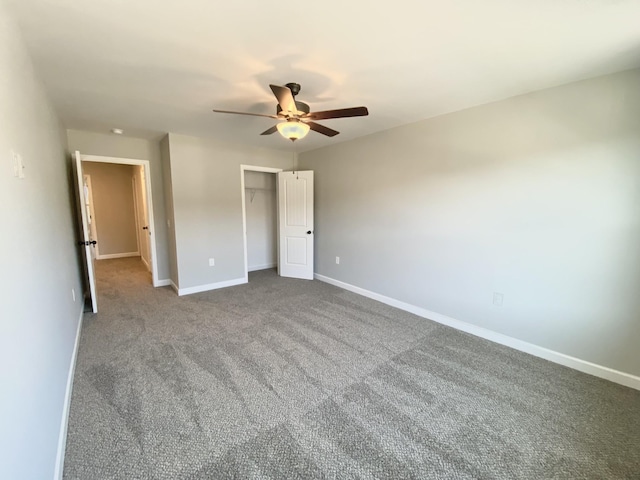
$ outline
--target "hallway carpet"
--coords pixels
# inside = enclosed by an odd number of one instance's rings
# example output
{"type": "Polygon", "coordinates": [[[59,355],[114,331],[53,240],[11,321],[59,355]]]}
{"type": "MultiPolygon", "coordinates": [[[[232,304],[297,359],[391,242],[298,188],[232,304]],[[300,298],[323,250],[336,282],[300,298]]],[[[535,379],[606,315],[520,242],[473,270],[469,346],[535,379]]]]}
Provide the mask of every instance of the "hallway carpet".
{"type": "Polygon", "coordinates": [[[97,261],[99,314],[85,314],[72,398],[64,475],[64,479],[375,479],[624,479],[640,478],[640,392],[583,374],[472,336],[320,282],[280,278],[271,270],[252,273],[248,284],[179,298],[170,288],[153,288],[139,258],[97,261]]]}

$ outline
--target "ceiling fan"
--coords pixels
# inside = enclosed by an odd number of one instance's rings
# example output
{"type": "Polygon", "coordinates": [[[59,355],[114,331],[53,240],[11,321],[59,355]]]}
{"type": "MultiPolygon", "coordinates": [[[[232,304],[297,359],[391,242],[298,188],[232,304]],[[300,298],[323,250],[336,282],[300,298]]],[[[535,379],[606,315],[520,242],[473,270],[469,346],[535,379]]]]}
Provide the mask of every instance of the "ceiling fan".
{"type": "Polygon", "coordinates": [[[213,109],[213,112],[266,117],[285,121],[277,124],[261,133],[261,135],[269,135],[278,131],[284,137],[294,141],[304,137],[311,129],[330,138],[340,133],[313,121],[337,118],[368,116],[368,110],[365,106],[315,112],[311,112],[308,104],[295,100],[296,95],[300,92],[301,86],[296,83],[289,83],[284,86],[272,85],[270,87],[278,102],[275,115],[270,115],[246,112],[239,112],[213,109]]]}

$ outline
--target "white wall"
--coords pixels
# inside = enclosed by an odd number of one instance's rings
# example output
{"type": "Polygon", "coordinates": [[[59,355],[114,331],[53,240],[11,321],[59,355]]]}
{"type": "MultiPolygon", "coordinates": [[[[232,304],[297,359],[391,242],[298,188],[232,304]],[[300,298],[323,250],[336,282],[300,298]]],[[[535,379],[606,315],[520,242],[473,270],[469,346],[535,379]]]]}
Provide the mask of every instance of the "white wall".
{"type": "Polygon", "coordinates": [[[277,224],[276,175],[272,173],[249,171],[245,173],[245,198],[247,241],[247,258],[249,271],[259,270],[276,266],[277,262],[277,224]]]}
{"type": "Polygon", "coordinates": [[[87,162],[83,162],[83,173],[91,176],[94,209],[98,238],[98,249],[100,256],[133,253],[138,252],[136,216],[134,205],[133,178],[136,167],[129,165],[87,162]]]}
{"type": "Polygon", "coordinates": [[[0,479],[52,479],[54,474],[67,382],[82,304],[80,296],[81,288],[76,240],[73,226],[70,164],[65,155],[66,141],[63,129],[35,73],[18,29],[0,1],[0,141],[0,222],[2,229],[0,236],[0,361],[0,479]],[[26,178],[14,178],[10,149],[20,153],[24,160],[26,178]],[[71,289],[77,293],[76,302],[72,298],[71,289]]]}
{"type": "Polygon", "coordinates": [[[173,134],[169,134],[170,165],[172,186],[178,277],[180,289],[207,288],[221,282],[238,281],[244,278],[244,250],[242,218],[241,173],[241,164],[290,169],[293,165],[293,160],[290,152],[262,149],[221,142],[213,140],[173,134]],[[215,258],[215,267],[209,267],[208,258],[215,258]]]}
{"type": "Polygon", "coordinates": [[[151,184],[154,220],[156,230],[155,234],[158,269],[158,280],[168,279],[170,274],[168,237],[162,162],[160,150],[160,140],[150,140],[117,135],[75,130],[67,130],[68,143],[70,151],[78,150],[83,154],[124,158],[148,160],[150,164],[151,174],[151,184]]]}
{"type": "Polygon", "coordinates": [[[316,269],[320,274],[454,318],[572,356],[635,375],[640,375],[640,138],[640,70],[634,70],[525,95],[428,120],[300,155],[300,167],[316,170],[316,269]],[[493,292],[505,294],[503,307],[492,304],[493,292]]]}

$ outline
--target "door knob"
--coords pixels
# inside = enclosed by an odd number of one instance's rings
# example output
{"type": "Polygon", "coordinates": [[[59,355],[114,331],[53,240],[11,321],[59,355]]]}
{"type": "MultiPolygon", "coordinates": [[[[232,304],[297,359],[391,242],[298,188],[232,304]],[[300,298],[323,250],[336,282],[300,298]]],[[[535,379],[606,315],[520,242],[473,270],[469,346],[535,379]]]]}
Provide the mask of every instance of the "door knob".
{"type": "Polygon", "coordinates": [[[141,229],[148,230],[149,227],[148,226],[144,226],[145,227],[141,227],[143,228],[141,229]]]}
{"type": "Polygon", "coordinates": [[[312,231],[310,230],[305,233],[309,234],[312,234],[312,231]]]}

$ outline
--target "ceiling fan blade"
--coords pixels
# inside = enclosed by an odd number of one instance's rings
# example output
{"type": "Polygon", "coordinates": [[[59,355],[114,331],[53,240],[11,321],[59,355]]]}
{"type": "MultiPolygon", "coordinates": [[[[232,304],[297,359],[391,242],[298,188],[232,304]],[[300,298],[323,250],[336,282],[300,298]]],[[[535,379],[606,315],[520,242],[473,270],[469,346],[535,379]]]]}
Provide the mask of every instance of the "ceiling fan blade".
{"type": "Polygon", "coordinates": [[[246,112],[242,112],[230,111],[213,109],[213,111],[218,113],[235,114],[253,116],[267,117],[270,118],[278,119],[279,117],[272,115],[254,113],[246,112]]]}
{"type": "Polygon", "coordinates": [[[260,135],[270,135],[276,132],[277,131],[277,127],[275,124],[274,126],[261,133],[260,135]]]}
{"type": "Polygon", "coordinates": [[[286,87],[274,85],[269,85],[272,91],[277,99],[280,106],[283,112],[296,112],[297,110],[295,103],[295,101],[290,89],[286,87]]]}
{"type": "Polygon", "coordinates": [[[353,117],[362,116],[367,116],[369,112],[367,108],[363,106],[357,107],[333,110],[322,111],[318,112],[313,112],[303,116],[302,118],[308,118],[314,120],[319,120],[337,118],[353,117]]]}
{"type": "Polygon", "coordinates": [[[337,135],[340,133],[337,131],[320,124],[313,122],[303,122],[309,125],[310,129],[327,136],[332,137],[337,135]]]}

